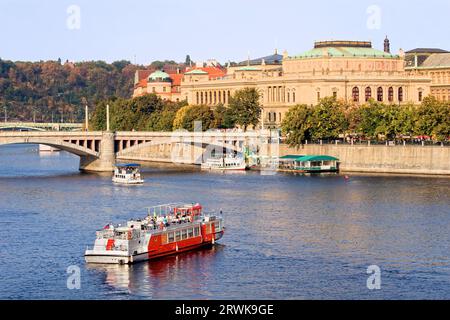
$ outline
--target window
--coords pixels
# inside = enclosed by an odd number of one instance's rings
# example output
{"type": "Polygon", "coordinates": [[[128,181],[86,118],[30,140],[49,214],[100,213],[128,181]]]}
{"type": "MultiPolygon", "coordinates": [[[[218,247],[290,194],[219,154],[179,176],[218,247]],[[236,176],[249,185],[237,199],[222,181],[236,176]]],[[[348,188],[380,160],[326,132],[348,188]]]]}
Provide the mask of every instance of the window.
{"type": "Polygon", "coordinates": [[[168,233],[168,243],[174,242],[174,234],[175,233],[172,232],[168,233]]]}
{"type": "Polygon", "coordinates": [[[192,238],[194,234],[193,228],[189,228],[191,229],[188,229],[188,238],[192,238]]]}
{"type": "Polygon", "coordinates": [[[163,92],[166,92],[166,87],[163,87],[163,92]]]}
{"type": "Polygon", "coordinates": [[[296,101],[296,95],[294,91],[292,94],[293,99],[292,97],[294,104],[296,101]]]}
{"type": "Polygon", "coordinates": [[[199,236],[200,232],[199,227],[195,227],[194,230],[194,235],[195,237],[199,236]]]}
{"type": "Polygon", "coordinates": [[[176,241],[180,241],[181,239],[181,235],[180,231],[176,231],[175,234],[175,239],[176,241]]]}
{"type": "Polygon", "coordinates": [[[320,92],[317,92],[317,101],[320,101],[321,95],[320,97],[320,92]]]}
{"type": "Polygon", "coordinates": [[[196,95],[196,104],[199,104],[199,92],[197,92],[196,95]]]}
{"type": "Polygon", "coordinates": [[[359,102],[360,98],[359,97],[359,89],[358,87],[354,87],[352,90],[352,95],[354,103],[355,102],[359,102]]]}
{"type": "Polygon", "coordinates": [[[383,88],[381,87],[380,86],[377,90],[377,101],[382,102],[383,100],[383,88]]]}
{"type": "Polygon", "coordinates": [[[420,91],[419,90],[418,97],[419,102],[421,102],[423,99],[423,93],[424,92],[420,91]]]}
{"type": "Polygon", "coordinates": [[[369,101],[371,99],[372,95],[372,91],[370,87],[366,87],[365,92],[365,101],[369,101]]]}
{"type": "Polygon", "coordinates": [[[393,87],[390,87],[388,90],[388,98],[389,102],[393,102],[394,100],[394,91],[393,87]]]}
{"type": "Polygon", "coordinates": [[[398,98],[399,102],[403,102],[403,89],[401,86],[398,90],[398,98]]]}
{"type": "Polygon", "coordinates": [[[333,96],[336,100],[337,96],[337,91],[333,91],[333,96]]]}
{"type": "Polygon", "coordinates": [[[152,92],[155,93],[156,92],[156,88],[154,87],[152,87],[152,92]]]}
{"type": "Polygon", "coordinates": [[[290,103],[290,94],[288,91],[287,96],[287,102],[290,103]]]}

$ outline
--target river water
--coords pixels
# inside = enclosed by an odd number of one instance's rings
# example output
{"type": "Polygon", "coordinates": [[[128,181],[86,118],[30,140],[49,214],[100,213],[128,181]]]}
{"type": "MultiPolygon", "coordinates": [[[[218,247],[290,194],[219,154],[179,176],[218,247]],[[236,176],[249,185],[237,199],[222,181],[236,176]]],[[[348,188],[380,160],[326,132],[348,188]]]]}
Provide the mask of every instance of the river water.
{"type": "Polygon", "coordinates": [[[152,164],[143,170],[147,182],[141,187],[124,187],[112,185],[109,175],[83,174],[78,172],[78,157],[65,153],[53,155],[38,155],[37,146],[13,146],[0,146],[0,299],[392,299],[450,299],[450,179],[427,177],[350,175],[348,180],[339,175],[317,176],[297,176],[289,174],[264,175],[254,172],[237,174],[205,173],[195,168],[152,164]],[[178,201],[201,202],[208,210],[223,210],[228,232],[216,247],[129,266],[89,266],[84,263],[83,253],[87,245],[93,245],[95,231],[109,222],[120,223],[130,218],[145,217],[145,207],[178,201]],[[369,290],[367,286],[367,267],[377,265],[381,271],[381,289],[369,290]],[[69,266],[77,266],[80,271],[81,288],[70,290],[67,286],[69,266]]]}

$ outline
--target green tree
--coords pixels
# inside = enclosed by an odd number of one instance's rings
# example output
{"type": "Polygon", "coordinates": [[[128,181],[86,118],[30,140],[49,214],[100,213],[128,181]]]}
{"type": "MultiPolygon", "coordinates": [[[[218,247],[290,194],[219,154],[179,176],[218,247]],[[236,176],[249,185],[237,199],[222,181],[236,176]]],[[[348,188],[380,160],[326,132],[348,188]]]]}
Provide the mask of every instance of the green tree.
{"type": "Polygon", "coordinates": [[[304,144],[305,140],[311,139],[312,117],[313,110],[306,105],[297,105],[289,109],[284,118],[282,122],[282,131],[286,138],[286,143],[293,147],[298,147],[304,144]]]}
{"type": "Polygon", "coordinates": [[[320,100],[319,104],[313,108],[311,134],[313,139],[329,139],[338,138],[340,134],[344,134],[348,127],[348,123],[344,111],[346,107],[344,103],[339,101],[333,97],[327,97],[320,100]]]}
{"type": "Polygon", "coordinates": [[[229,105],[234,122],[244,128],[245,132],[250,125],[256,127],[259,121],[261,115],[260,94],[256,89],[252,88],[246,88],[241,90],[236,91],[232,97],[230,98],[229,105]]]}
{"type": "Polygon", "coordinates": [[[214,108],[213,112],[214,120],[213,124],[213,128],[224,129],[234,128],[235,124],[232,113],[230,108],[225,107],[223,104],[219,104],[214,108]]]}
{"type": "Polygon", "coordinates": [[[424,135],[431,136],[438,141],[443,141],[449,138],[450,134],[450,104],[447,102],[441,102],[433,97],[426,97],[417,110],[417,120],[415,124],[415,133],[419,135],[424,135]]]}
{"type": "Polygon", "coordinates": [[[210,107],[203,105],[194,105],[189,107],[184,115],[182,123],[183,128],[189,131],[194,131],[195,122],[199,120],[202,124],[202,130],[205,131],[213,127],[214,121],[214,116],[213,112],[210,107]]]}

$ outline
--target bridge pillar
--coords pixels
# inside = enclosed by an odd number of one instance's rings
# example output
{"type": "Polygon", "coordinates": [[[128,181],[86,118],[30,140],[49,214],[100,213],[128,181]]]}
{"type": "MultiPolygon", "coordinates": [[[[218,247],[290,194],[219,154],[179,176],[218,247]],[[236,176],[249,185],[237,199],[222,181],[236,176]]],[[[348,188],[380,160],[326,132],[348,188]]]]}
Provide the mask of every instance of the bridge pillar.
{"type": "Polygon", "coordinates": [[[114,170],[114,166],[116,158],[115,151],[115,133],[106,132],[102,134],[102,139],[100,145],[99,157],[98,158],[91,156],[80,156],[80,165],[79,167],[81,171],[96,172],[111,172],[114,170]]]}

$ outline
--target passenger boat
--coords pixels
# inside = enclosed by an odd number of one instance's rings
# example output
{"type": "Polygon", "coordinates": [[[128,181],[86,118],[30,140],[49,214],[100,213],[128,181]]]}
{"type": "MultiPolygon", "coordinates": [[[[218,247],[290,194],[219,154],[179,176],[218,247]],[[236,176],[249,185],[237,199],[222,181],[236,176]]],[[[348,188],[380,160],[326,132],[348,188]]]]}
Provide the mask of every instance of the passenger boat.
{"type": "Polygon", "coordinates": [[[201,205],[197,204],[169,204],[148,208],[148,215],[143,219],[135,219],[128,221],[125,226],[109,224],[97,232],[94,247],[85,251],[85,259],[87,263],[116,264],[130,264],[176,254],[212,245],[224,235],[223,217],[205,214],[201,205]]]}
{"type": "Polygon", "coordinates": [[[144,181],[141,176],[140,169],[140,165],[138,164],[117,164],[115,167],[114,174],[112,180],[113,182],[123,184],[142,184],[145,182],[144,181]]]}
{"type": "Polygon", "coordinates": [[[201,163],[201,169],[204,170],[247,170],[247,165],[243,157],[231,156],[229,155],[224,157],[218,157],[208,158],[205,163],[201,163]]]}
{"type": "Polygon", "coordinates": [[[287,172],[312,173],[339,172],[338,163],[339,159],[330,156],[322,155],[310,155],[306,156],[296,155],[287,155],[279,159],[279,167],[278,171],[287,172]]]}

